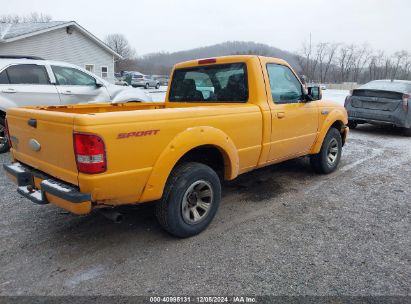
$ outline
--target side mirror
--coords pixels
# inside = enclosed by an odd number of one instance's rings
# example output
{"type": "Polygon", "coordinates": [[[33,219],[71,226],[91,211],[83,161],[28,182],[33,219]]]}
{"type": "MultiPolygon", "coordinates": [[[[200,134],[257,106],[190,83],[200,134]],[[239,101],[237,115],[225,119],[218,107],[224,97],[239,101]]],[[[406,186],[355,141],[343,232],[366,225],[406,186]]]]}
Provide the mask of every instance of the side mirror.
{"type": "Polygon", "coordinates": [[[320,86],[312,86],[307,88],[308,90],[307,99],[310,101],[321,100],[322,98],[322,94],[320,86]]]}
{"type": "Polygon", "coordinates": [[[97,88],[103,87],[105,85],[98,79],[97,78],[95,84],[97,88]]]}

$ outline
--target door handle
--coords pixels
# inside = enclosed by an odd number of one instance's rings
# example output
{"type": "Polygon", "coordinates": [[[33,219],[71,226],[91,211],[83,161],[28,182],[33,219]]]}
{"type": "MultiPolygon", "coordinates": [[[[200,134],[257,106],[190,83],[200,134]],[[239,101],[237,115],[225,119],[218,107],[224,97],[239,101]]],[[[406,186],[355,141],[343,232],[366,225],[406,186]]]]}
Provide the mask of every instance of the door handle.
{"type": "Polygon", "coordinates": [[[73,95],[72,91],[66,90],[68,91],[65,91],[61,92],[61,94],[66,95],[73,95]]]}
{"type": "Polygon", "coordinates": [[[8,88],[1,91],[4,93],[16,93],[17,91],[16,90],[11,88],[8,88]]]}
{"type": "Polygon", "coordinates": [[[280,120],[281,119],[285,117],[285,112],[277,112],[277,116],[280,120]]]}

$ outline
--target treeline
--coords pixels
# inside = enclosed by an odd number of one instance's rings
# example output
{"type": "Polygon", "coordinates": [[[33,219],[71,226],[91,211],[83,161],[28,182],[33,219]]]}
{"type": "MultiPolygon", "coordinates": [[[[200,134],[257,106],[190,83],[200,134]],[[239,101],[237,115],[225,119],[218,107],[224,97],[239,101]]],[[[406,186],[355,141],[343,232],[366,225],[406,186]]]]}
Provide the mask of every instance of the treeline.
{"type": "Polygon", "coordinates": [[[42,13],[34,12],[31,13],[27,15],[22,15],[12,14],[0,15],[0,23],[10,23],[15,24],[19,23],[32,22],[48,22],[52,21],[52,17],[50,15],[42,13]]]}
{"type": "Polygon", "coordinates": [[[349,82],[364,83],[378,79],[396,79],[411,80],[411,53],[404,50],[398,51],[391,55],[381,51],[375,51],[366,44],[360,46],[352,44],[349,45],[341,43],[325,43],[323,42],[312,45],[308,43],[304,43],[297,57],[301,70],[300,72],[305,75],[310,82],[326,83],[338,83],[349,82]]]}
{"type": "Polygon", "coordinates": [[[116,71],[137,71],[147,74],[168,74],[176,63],[193,59],[228,55],[249,54],[275,57],[284,59],[300,74],[304,74],[309,82],[326,83],[339,83],[348,82],[365,83],[371,80],[380,79],[398,79],[411,80],[411,53],[405,50],[396,52],[391,55],[381,51],[375,51],[368,44],[360,45],[322,42],[316,44],[304,43],[300,51],[296,53],[289,52],[264,44],[252,42],[230,41],[206,47],[202,47],[189,50],[170,53],[166,52],[154,53],[142,56],[136,56],[134,51],[123,34],[113,34],[106,37],[106,43],[117,52],[125,58],[116,62],[116,71]]]}
{"type": "MultiPolygon", "coordinates": [[[[251,42],[234,41],[230,41],[210,46],[202,47],[183,51],[168,53],[170,52],[164,52],[154,53],[136,57],[124,56],[126,59],[119,61],[116,67],[117,71],[133,70],[141,72],[145,74],[168,74],[171,70],[174,64],[184,61],[201,58],[220,56],[243,54],[252,54],[282,58],[286,60],[295,68],[299,71],[299,64],[296,55],[292,53],[264,44],[251,42]]],[[[120,50],[116,46],[120,43],[106,40],[107,44],[111,46],[115,50],[120,50]]],[[[124,42],[124,37],[121,38],[122,42],[124,42]]],[[[116,40],[120,40],[118,36],[116,40]]]]}

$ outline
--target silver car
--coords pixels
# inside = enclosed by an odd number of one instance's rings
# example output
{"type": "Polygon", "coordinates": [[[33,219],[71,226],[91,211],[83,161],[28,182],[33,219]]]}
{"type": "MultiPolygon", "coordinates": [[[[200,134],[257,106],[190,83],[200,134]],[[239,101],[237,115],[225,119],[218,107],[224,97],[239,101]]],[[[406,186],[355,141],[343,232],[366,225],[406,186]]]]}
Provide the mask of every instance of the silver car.
{"type": "Polygon", "coordinates": [[[347,96],[345,103],[345,107],[348,113],[349,121],[349,127],[353,129],[359,124],[367,123],[376,124],[385,124],[392,125],[403,128],[404,136],[411,136],[411,81],[399,80],[376,80],[368,83],[352,91],[351,95],[347,96]]]}
{"type": "Polygon", "coordinates": [[[44,60],[37,58],[17,56],[0,56],[0,153],[6,152],[9,148],[5,136],[5,118],[7,109],[14,107],[25,106],[43,106],[60,105],[82,103],[121,103],[134,101],[145,102],[151,101],[151,98],[141,90],[111,84],[91,73],[77,66],[68,63],[44,60]]]}
{"type": "Polygon", "coordinates": [[[148,89],[151,87],[155,87],[157,90],[160,86],[160,82],[159,81],[154,79],[150,76],[141,74],[135,74],[132,76],[131,85],[134,87],[145,87],[143,88],[148,89]]]}
{"type": "Polygon", "coordinates": [[[115,77],[115,85],[126,86],[130,85],[124,80],[120,78],[115,77]]]}

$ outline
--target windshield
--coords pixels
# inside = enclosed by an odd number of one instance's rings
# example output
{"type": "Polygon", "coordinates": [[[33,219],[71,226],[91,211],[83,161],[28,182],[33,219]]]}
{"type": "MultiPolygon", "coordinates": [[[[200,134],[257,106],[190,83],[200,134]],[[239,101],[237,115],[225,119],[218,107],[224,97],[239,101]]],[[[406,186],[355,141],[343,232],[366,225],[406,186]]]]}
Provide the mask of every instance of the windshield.
{"type": "Polygon", "coordinates": [[[394,82],[388,81],[372,81],[358,88],[361,89],[367,89],[382,90],[400,92],[411,92],[411,83],[409,84],[404,82],[400,82],[392,81],[394,82]]]}
{"type": "Polygon", "coordinates": [[[246,67],[244,63],[236,63],[234,64],[229,64],[202,66],[175,70],[173,75],[169,98],[170,101],[196,102],[246,102],[248,99],[248,88],[246,67]]]}

